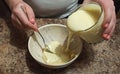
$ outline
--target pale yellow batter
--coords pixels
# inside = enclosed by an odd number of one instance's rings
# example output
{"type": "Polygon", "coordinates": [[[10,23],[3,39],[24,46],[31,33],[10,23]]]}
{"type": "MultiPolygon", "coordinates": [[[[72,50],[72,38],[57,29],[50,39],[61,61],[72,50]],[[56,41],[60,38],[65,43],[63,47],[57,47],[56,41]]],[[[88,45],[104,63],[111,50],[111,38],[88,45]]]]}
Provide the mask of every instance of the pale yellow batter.
{"type": "Polygon", "coordinates": [[[71,30],[75,32],[84,30],[88,29],[94,25],[97,21],[99,18],[101,10],[99,5],[92,4],[87,7],[85,9],[84,7],[78,10],[68,17],[67,24],[67,25],[69,28],[71,30]]]}
{"type": "Polygon", "coordinates": [[[102,12],[101,14],[102,10],[100,6],[101,5],[95,4],[89,4],[87,5],[86,5],[82,7],[75,12],[71,15],[68,17],[67,24],[68,29],[74,33],[76,33],[83,39],[87,42],[90,43],[95,43],[100,41],[103,40],[101,35],[102,31],[102,24],[104,17],[102,12]]]}
{"type": "MultiPolygon", "coordinates": [[[[45,63],[50,64],[50,65],[60,65],[60,64],[63,64],[71,60],[72,58],[69,53],[65,52],[64,47],[58,41],[53,41],[49,43],[49,45],[48,45],[49,49],[48,50],[51,51],[51,52],[45,51],[43,52],[44,55],[43,55],[43,59],[45,61],[45,63]],[[51,52],[53,52],[51,53],[51,52]]],[[[68,51],[69,51],[69,50],[68,51]]]]}

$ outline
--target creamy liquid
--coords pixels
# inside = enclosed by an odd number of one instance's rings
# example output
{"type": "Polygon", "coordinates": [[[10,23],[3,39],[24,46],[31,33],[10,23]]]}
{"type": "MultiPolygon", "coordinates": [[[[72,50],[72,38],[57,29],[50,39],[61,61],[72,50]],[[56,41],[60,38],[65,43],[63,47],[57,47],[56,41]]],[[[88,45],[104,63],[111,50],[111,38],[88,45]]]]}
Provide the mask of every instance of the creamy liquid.
{"type": "Polygon", "coordinates": [[[71,31],[70,30],[68,36],[67,41],[67,45],[65,49],[65,52],[68,52],[69,50],[70,43],[73,35],[73,32],[71,31]]]}
{"type": "Polygon", "coordinates": [[[102,30],[99,28],[97,28],[102,26],[97,26],[95,30],[95,28],[83,33],[81,32],[87,30],[94,26],[99,18],[101,13],[101,9],[99,5],[93,4],[91,4],[85,7],[81,8],[68,17],[67,21],[67,25],[68,29],[74,33],[81,34],[80,37],[82,35],[84,40],[85,38],[87,41],[87,39],[91,42],[96,41],[93,39],[99,40],[100,32],[99,34],[99,29],[102,30]],[[90,36],[91,34],[91,38],[90,36]]]}
{"type": "Polygon", "coordinates": [[[99,5],[92,4],[90,5],[89,6],[84,8],[84,7],[78,10],[68,17],[67,24],[67,25],[69,28],[71,30],[75,32],[84,30],[88,29],[94,25],[97,21],[99,18],[101,10],[99,5]]]}
{"type": "MultiPolygon", "coordinates": [[[[43,59],[45,61],[45,63],[50,64],[50,65],[60,65],[60,64],[63,64],[69,61],[74,57],[73,53],[68,53],[69,50],[69,46],[67,47],[67,52],[65,52],[65,48],[58,41],[53,41],[49,43],[49,45],[48,45],[49,49],[48,49],[51,52],[45,51],[43,52],[43,59]],[[52,52],[52,53],[51,53],[52,52]]],[[[69,43],[67,45],[69,44],[69,43]]]]}
{"type": "Polygon", "coordinates": [[[93,8],[91,7],[83,10],[83,9],[78,10],[74,13],[68,17],[67,23],[68,29],[69,27],[69,32],[67,40],[67,43],[66,47],[63,47],[58,41],[54,41],[50,42],[49,46],[48,44],[49,49],[48,49],[50,52],[45,51],[43,54],[44,54],[43,57],[43,61],[44,59],[45,63],[53,65],[58,65],[63,64],[69,61],[73,58],[74,58],[76,54],[72,53],[69,49],[72,38],[75,33],[78,33],[79,35],[79,31],[85,30],[90,28],[91,27],[95,24],[99,17],[98,15],[100,14],[100,9],[98,8],[96,8],[97,6],[95,8],[93,8]],[[49,53],[52,52],[54,53],[49,53]]]}
{"type": "Polygon", "coordinates": [[[75,32],[84,30],[88,29],[93,26],[96,22],[98,20],[99,16],[93,11],[92,12],[83,10],[79,10],[77,11],[70,16],[68,18],[67,25],[71,30],[75,32]]]}
{"type": "Polygon", "coordinates": [[[48,52],[45,51],[44,54],[43,59],[45,62],[46,63],[52,65],[58,65],[63,64],[69,61],[70,61],[71,57],[70,59],[69,57],[66,53],[65,55],[62,51],[60,54],[56,53],[55,54],[48,52]]]}
{"type": "Polygon", "coordinates": [[[74,13],[70,16],[69,16],[67,24],[70,29],[75,32],[88,29],[89,28],[94,25],[95,21],[94,20],[86,11],[82,10],[78,10],[78,11],[74,13]]]}
{"type": "MultiPolygon", "coordinates": [[[[78,52],[74,51],[77,49],[74,49],[74,48],[70,50],[70,48],[69,48],[71,43],[74,39],[73,38],[73,32],[71,31],[70,30],[68,34],[66,46],[61,45],[58,41],[51,41],[48,45],[49,50],[48,48],[49,51],[44,51],[43,54],[43,59],[45,63],[52,65],[60,65],[66,63],[72,59],[76,56],[78,52]]],[[[81,44],[80,42],[80,45],[79,43],[80,47],[82,47],[81,44]]],[[[73,47],[75,46],[74,44],[73,47]]]]}

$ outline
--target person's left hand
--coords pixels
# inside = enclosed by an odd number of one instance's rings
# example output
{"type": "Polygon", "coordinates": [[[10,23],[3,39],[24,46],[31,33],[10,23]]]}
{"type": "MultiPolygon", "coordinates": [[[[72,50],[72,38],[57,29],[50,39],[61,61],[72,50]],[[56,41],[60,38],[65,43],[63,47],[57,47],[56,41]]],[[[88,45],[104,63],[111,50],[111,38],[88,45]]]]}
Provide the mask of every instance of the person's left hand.
{"type": "Polygon", "coordinates": [[[113,33],[115,28],[116,20],[115,8],[113,0],[84,0],[83,4],[90,3],[92,1],[94,1],[100,4],[102,7],[104,11],[104,20],[103,25],[104,31],[102,36],[103,38],[108,40],[109,38],[110,40],[110,36],[111,37],[113,33]]]}

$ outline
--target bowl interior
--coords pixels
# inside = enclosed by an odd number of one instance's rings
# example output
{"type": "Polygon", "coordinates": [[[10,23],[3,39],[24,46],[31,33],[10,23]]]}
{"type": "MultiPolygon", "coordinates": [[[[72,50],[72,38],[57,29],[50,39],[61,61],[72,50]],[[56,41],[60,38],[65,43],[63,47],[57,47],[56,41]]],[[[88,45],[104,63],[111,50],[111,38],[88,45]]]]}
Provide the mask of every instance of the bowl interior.
{"type": "MultiPolygon", "coordinates": [[[[56,41],[60,42],[60,44],[64,46],[65,45],[66,45],[68,33],[68,31],[65,25],[57,24],[49,24],[44,26],[43,26],[39,28],[39,30],[44,38],[46,43],[47,44],[48,44],[52,41],[56,41]]],[[[41,47],[44,48],[44,46],[42,38],[37,32],[33,32],[35,33],[31,36],[30,36],[28,44],[28,47],[29,51],[33,58],[41,64],[47,65],[49,65],[45,63],[42,57],[43,54],[42,51],[41,47]]],[[[80,38],[76,36],[72,38],[74,39],[73,40],[70,45],[70,48],[75,51],[77,55],[72,60],[65,64],[68,64],[75,60],[79,55],[81,51],[82,46],[82,42],[80,38]]],[[[59,65],[52,65],[55,66],[61,66],[59,65]]],[[[63,65],[65,65],[64,63],[63,65]]]]}

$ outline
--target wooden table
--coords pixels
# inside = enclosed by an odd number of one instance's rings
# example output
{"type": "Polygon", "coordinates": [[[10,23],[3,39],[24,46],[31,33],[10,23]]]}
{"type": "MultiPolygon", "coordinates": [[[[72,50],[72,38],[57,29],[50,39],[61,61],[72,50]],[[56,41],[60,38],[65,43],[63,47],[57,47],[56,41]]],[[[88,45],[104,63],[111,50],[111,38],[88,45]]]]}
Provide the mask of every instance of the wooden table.
{"type": "MultiPolygon", "coordinates": [[[[9,19],[4,19],[0,18],[0,74],[119,74],[120,72],[120,21],[118,18],[116,28],[113,37],[108,41],[104,41],[100,43],[94,44],[89,44],[84,42],[84,46],[82,52],[76,61],[75,61],[70,65],[67,67],[61,69],[57,69],[55,70],[46,68],[37,63],[31,56],[28,51],[28,45],[27,47],[29,37],[25,32],[21,31],[18,30],[13,27],[9,19]]],[[[42,25],[53,23],[66,24],[66,20],[64,19],[36,19],[39,26],[42,25]]]]}

